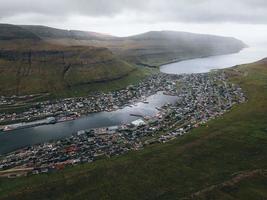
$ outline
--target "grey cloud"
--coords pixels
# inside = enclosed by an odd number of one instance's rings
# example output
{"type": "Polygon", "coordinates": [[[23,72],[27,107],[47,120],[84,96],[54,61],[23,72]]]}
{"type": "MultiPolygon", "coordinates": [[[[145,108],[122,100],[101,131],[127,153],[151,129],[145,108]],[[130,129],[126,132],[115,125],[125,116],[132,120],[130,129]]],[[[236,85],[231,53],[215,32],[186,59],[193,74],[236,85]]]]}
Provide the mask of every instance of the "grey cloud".
{"type": "Polygon", "coordinates": [[[30,13],[30,14],[53,15],[61,15],[65,16],[75,14],[90,16],[111,16],[115,15],[119,13],[125,9],[138,9],[142,7],[142,2],[144,1],[138,0],[131,1],[129,0],[69,0],[46,0],[42,1],[32,0],[0,0],[0,16],[3,17],[12,16],[20,14],[25,14],[30,13]]]}
{"type": "Polygon", "coordinates": [[[227,22],[250,23],[267,23],[267,0],[201,0],[46,0],[42,1],[34,0],[0,0],[0,19],[3,18],[14,17],[20,15],[28,15],[32,14],[39,15],[44,18],[54,16],[56,21],[57,17],[63,18],[75,15],[79,16],[100,17],[114,17],[123,13],[126,14],[125,18],[127,18],[127,12],[135,12],[138,19],[138,16],[142,16],[142,20],[153,21],[157,22],[161,21],[190,22],[204,23],[227,22]]]}

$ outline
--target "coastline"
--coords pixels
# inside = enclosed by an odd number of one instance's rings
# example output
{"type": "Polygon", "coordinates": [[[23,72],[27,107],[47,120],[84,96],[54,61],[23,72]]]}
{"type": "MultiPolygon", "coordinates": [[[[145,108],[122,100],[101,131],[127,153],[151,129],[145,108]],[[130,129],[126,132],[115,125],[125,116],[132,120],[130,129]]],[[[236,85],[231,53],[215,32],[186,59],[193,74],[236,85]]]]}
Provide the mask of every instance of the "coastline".
{"type": "Polygon", "coordinates": [[[239,50],[232,52],[221,54],[217,54],[205,56],[193,57],[188,58],[184,59],[176,59],[168,62],[164,62],[164,63],[158,66],[157,67],[159,68],[164,66],[167,65],[179,62],[187,61],[197,59],[206,58],[219,56],[230,55],[239,53],[247,48],[249,48],[249,46],[247,46],[239,50]]]}
{"type": "MultiPolygon", "coordinates": [[[[37,122],[41,120],[44,120],[50,117],[54,117],[55,118],[55,122],[47,124],[41,124],[31,125],[31,127],[36,127],[45,125],[61,123],[67,121],[71,121],[79,119],[87,116],[91,114],[103,112],[111,112],[116,111],[120,109],[122,109],[128,106],[130,107],[137,103],[146,101],[147,98],[156,94],[158,92],[154,92],[156,93],[150,94],[145,96],[145,99],[141,97],[141,98],[136,99],[133,101],[130,100],[130,102],[125,102],[125,104],[117,108],[111,109],[105,109],[100,111],[90,112],[87,113],[82,115],[78,115],[78,116],[70,120],[62,120],[62,121],[55,115],[48,115],[38,118],[35,120],[26,121],[24,120],[19,120],[15,122],[17,123],[11,123],[5,124],[0,126],[0,133],[2,132],[4,133],[19,129],[23,129],[28,128],[27,124],[29,123],[33,123],[37,122]],[[10,130],[6,127],[15,125],[25,123],[25,127],[18,128],[10,130]],[[7,129],[9,130],[4,130],[7,129]]],[[[159,68],[169,64],[181,62],[195,59],[212,57],[216,56],[227,55],[235,54],[240,52],[246,48],[248,48],[248,45],[240,50],[231,53],[223,54],[217,54],[210,56],[203,56],[195,58],[179,59],[170,61],[163,64],[157,67],[159,68]]],[[[165,73],[160,71],[159,73],[161,73],[165,74],[165,73]]],[[[68,116],[64,116],[61,118],[66,117],[68,116]]]]}

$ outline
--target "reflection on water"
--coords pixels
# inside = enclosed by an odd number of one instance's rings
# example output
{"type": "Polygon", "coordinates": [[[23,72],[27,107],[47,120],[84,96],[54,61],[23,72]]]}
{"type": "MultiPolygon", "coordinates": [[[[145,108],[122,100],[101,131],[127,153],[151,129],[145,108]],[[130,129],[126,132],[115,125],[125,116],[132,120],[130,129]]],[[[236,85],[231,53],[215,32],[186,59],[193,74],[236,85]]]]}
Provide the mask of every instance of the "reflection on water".
{"type": "Polygon", "coordinates": [[[80,130],[93,128],[104,127],[129,123],[139,118],[129,114],[139,114],[145,116],[153,116],[158,112],[156,107],[160,107],[167,103],[175,103],[178,97],[162,95],[162,93],[158,93],[147,98],[148,104],[144,103],[138,103],[130,107],[126,107],[112,112],[103,112],[91,114],[85,117],[72,121],[65,122],[52,125],[47,125],[36,127],[24,129],[16,130],[9,132],[0,132],[0,154],[8,152],[25,146],[30,145],[46,142],[53,139],[57,139],[69,136],[76,132],[80,130]]]}

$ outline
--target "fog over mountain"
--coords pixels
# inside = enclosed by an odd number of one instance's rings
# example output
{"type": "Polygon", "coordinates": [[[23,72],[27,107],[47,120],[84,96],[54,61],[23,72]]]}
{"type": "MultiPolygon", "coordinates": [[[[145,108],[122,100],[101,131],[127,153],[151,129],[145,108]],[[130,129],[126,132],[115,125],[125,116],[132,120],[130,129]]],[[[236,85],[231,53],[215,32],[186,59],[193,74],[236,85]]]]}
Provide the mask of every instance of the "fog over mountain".
{"type": "Polygon", "coordinates": [[[253,41],[258,38],[264,38],[267,32],[266,24],[267,22],[267,1],[263,0],[237,0],[233,1],[229,0],[222,1],[214,0],[150,0],[145,1],[139,0],[132,1],[128,0],[80,0],[76,1],[68,0],[48,0],[44,1],[26,0],[9,0],[11,1],[0,0],[0,23],[24,24],[45,25],[59,28],[101,32],[121,36],[126,36],[141,33],[152,30],[172,30],[223,35],[237,37],[244,40],[249,40],[253,41]],[[251,35],[255,36],[252,39],[251,35]]]}
{"type": "Polygon", "coordinates": [[[145,1],[139,0],[132,1],[128,0],[92,0],[88,1],[84,0],[75,1],[69,0],[48,0],[44,1],[26,0],[13,0],[9,1],[1,0],[1,9],[0,7],[1,18],[12,17],[22,15],[31,15],[29,14],[40,15],[43,19],[47,16],[52,16],[56,17],[55,20],[59,17],[85,16],[96,17],[115,17],[126,12],[134,13],[143,15],[137,20],[144,21],[154,20],[161,21],[200,22],[227,22],[256,23],[267,23],[267,12],[264,11],[267,7],[267,2],[264,0],[237,0],[233,1],[229,0],[222,1],[212,0],[171,0],[167,1],[161,0],[149,0],[145,1]]]}

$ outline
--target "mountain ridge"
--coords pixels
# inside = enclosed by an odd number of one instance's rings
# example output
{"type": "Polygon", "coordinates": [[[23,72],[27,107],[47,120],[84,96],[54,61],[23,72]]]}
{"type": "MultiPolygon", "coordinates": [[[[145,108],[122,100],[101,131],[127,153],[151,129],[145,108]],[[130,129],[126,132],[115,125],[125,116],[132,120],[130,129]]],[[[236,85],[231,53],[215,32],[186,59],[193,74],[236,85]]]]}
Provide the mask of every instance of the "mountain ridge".
{"type": "Polygon", "coordinates": [[[238,52],[246,46],[242,41],[233,38],[190,33],[171,31],[152,31],[142,34],[126,37],[119,37],[93,32],[85,31],[57,29],[43,26],[0,24],[0,95],[16,95],[32,93],[47,92],[57,93],[60,90],[66,90],[70,87],[87,84],[98,82],[118,79],[129,75],[132,71],[146,68],[157,67],[170,62],[194,58],[238,52]],[[65,60],[68,64],[64,64],[65,60]]]}
{"type": "Polygon", "coordinates": [[[131,36],[121,37],[92,32],[72,30],[56,29],[49,27],[42,26],[41,28],[38,26],[21,26],[35,34],[49,43],[70,46],[75,45],[105,47],[109,48],[112,52],[121,58],[135,65],[160,67],[158,66],[168,63],[173,60],[177,61],[199,57],[203,57],[238,52],[248,46],[240,40],[231,37],[203,34],[175,31],[151,31],[131,36]],[[58,32],[62,33],[60,37],[55,36],[58,32]],[[47,34],[45,30],[49,30],[50,34],[47,34]]]}

